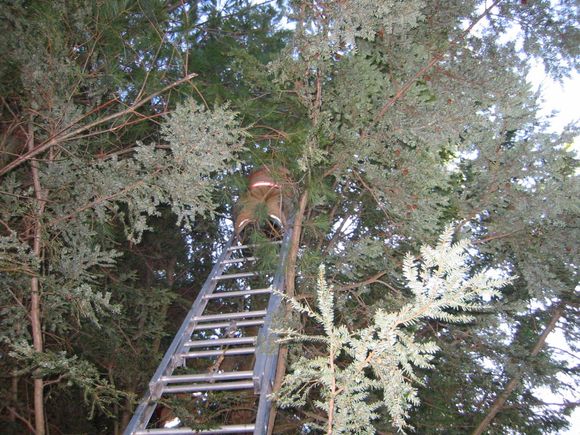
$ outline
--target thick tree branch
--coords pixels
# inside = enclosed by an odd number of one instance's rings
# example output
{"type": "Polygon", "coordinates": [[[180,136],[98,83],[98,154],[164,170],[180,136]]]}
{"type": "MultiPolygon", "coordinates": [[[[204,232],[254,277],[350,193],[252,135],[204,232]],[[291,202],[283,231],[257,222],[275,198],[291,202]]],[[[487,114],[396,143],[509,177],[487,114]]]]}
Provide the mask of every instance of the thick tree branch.
{"type": "Polygon", "coordinates": [[[7,408],[11,415],[22,422],[27,428],[31,433],[36,434],[34,427],[29,420],[24,417],[17,412],[13,407],[7,407],[7,408]]]}
{"type": "MultiPolygon", "coordinates": [[[[285,278],[285,293],[290,297],[295,297],[295,288],[296,264],[306,207],[308,200],[308,191],[306,190],[301,196],[299,204],[299,208],[295,216],[292,237],[289,250],[285,278]]],[[[276,377],[273,386],[273,392],[279,391],[286,372],[287,359],[288,355],[288,350],[287,346],[282,346],[280,350],[276,371],[276,377]]],[[[277,411],[276,406],[272,406],[269,417],[268,434],[271,435],[273,432],[277,411]]],[[[286,314],[289,315],[289,309],[286,314]]]]}

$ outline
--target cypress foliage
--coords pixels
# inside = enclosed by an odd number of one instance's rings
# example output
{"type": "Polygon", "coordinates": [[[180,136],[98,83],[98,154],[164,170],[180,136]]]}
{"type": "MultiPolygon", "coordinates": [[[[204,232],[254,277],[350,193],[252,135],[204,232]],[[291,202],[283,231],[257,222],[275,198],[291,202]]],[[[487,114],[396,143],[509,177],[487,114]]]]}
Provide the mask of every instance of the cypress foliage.
{"type": "Polygon", "coordinates": [[[229,234],[232,205],[250,169],[263,165],[282,166],[291,171],[299,234],[291,260],[289,309],[296,308],[289,324],[281,324],[289,350],[287,375],[279,392],[275,433],[384,433],[415,426],[418,433],[550,433],[564,428],[576,402],[549,405],[538,388],[570,396],[577,382],[577,364],[545,340],[557,330],[574,353],[577,349],[578,186],[576,157],[570,146],[578,130],[572,125],[554,134],[537,114],[541,101],[525,80],[531,63],[539,63],[557,80],[577,72],[579,39],[576,5],[572,2],[372,0],[291,2],[118,0],[97,1],[2,1],[0,49],[4,55],[0,70],[2,153],[0,157],[0,359],[0,419],[7,433],[46,432],[119,433],[212,262],[216,246],[229,234]],[[70,413],[63,413],[61,403],[70,403],[70,413]]]}

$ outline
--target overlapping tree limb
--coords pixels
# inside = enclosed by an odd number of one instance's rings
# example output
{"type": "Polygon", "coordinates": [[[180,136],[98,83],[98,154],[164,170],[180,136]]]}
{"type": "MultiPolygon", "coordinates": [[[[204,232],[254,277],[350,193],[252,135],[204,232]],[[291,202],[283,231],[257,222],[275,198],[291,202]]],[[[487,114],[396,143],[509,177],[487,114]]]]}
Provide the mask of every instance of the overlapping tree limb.
{"type": "Polygon", "coordinates": [[[69,132],[82,118],[76,121],[58,133],[37,146],[30,149],[24,154],[20,156],[4,167],[0,169],[0,176],[4,175],[39,154],[62,142],[76,138],[79,134],[110,121],[117,119],[121,117],[132,113],[137,109],[158,96],[179,85],[192,79],[198,75],[196,73],[192,73],[166,86],[162,89],[142,99],[135,102],[130,106],[125,109],[96,120],[87,124],[76,128],[69,132]]]}

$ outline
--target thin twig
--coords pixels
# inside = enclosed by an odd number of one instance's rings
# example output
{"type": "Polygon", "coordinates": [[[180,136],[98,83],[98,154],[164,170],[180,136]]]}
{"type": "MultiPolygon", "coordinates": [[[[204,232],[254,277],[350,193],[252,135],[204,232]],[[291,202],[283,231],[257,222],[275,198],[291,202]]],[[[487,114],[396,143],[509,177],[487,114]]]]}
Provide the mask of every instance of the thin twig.
{"type": "Polygon", "coordinates": [[[346,291],[377,282],[380,278],[386,274],[386,272],[380,272],[362,281],[346,285],[340,287],[336,287],[334,290],[338,292],[339,291],[346,291]]]}
{"type": "MultiPolygon", "coordinates": [[[[480,435],[485,432],[495,417],[504,407],[511,394],[516,388],[521,381],[523,374],[522,368],[513,375],[503,391],[499,394],[490,408],[487,412],[484,418],[473,432],[472,435],[480,435]]],[[[531,351],[529,355],[532,358],[538,355],[545,343],[550,333],[555,329],[560,317],[564,314],[565,304],[561,301],[553,310],[550,320],[531,351]]]]}
{"type": "Polygon", "coordinates": [[[392,220],[391,219],[388,213],[381,203],[379,199],[374,192],[374,191],[364,180],[357,171],[352,171],[355,175],[372,196],[379,207],[384,214],[388,222],[392,220]]]}

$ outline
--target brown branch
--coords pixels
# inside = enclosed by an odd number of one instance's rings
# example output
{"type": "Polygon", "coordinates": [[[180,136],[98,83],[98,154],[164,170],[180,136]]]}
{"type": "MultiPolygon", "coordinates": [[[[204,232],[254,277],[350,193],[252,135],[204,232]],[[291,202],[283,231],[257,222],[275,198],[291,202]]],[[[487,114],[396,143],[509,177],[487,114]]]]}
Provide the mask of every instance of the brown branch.
{"type": "Polygon", "coordinates": [[[304,218],[306,207],[308,200],[308,191],[305,191],[302,195],[299,204],[299,208],[294,221],[293,231],[288,257],[285,280],[285,292],[290,297],[295,297],[295,288],[296,264],[304,218]]]}
{"type": "Polygon", "coordinates": [[[154,98],[179,85],[197,76],[197,74],[193,73],[181,79],[174,82],[160,90],[139,101],[137,101],[125,109],[102,118],[83,126],[79,127],[68,133],[64,133],[73,127],[78,121],[74,122],[44,142],[33,148],[10,163],[0,170],[0,177],[34,157],[59,143],[75,138],[81,133],[92,128],[134,112],[134,111],[154,98]]]}
{"type": "Polygon", "coordinates": [[[75,137],[77,140],[95,136],[111,132],[111,133],[131,125],[138,123],[167,115],[168,114],[167,110],[162,112],[149,115],[143,115],[139,113],[134,114],[139,118],[134,120],[125,122],[121,124],[108,128],[88,133],[87,134],[75,137]]]}
{"type": "MultiPolygon", "coordinates": [[[[306,208],[308,201],[308,192],[306,189],[303,193],[300,199],[298,211],[295,216],[292,236],[285,273],[285,292],[288,296],[293,298],[295,294],[296,261],[297,259],[304,217],[306,208]]],[[[280,390],[286,371],[288,352],[287,346],[282,346],[280,350],[276,370],[276,376],[273,385],[272,391],[276,392],[280,390]]],[[[271,407],[267,434],[271,435],[273,432],[277,411],[276,405],[271,407]]],[[[286,316],[291,315],[287,309],[286,316]]]]}
{"type": "Polygon", "coordinates": [[[493,240],[509,237],[520,232],[524,230],[524,228],[520,228],[515,230],[508,233],[498,234],[493,234],[484,238],[475,241],[474,244],[483,244],[493,240]]]}
{"type": "Polygon", "coordinates": [[[386,274],[386,272],[380,272],[362,281],[335,288],[335,291],[346,291],[366,285],[374,283],[379,281],[380,278],[386,274]]]}
{"type": "Polygon", "coordinates": [[[345,227],[349,220],[352,216],[351,214],[347,214],[343,219],[338,228],[331,238],[327,245],[322,252],[324,253],[322,254],[327,254],[337,242],[345,227]]]}
{"type": "MultiPolygon", "coordinates": [[[[289,134],[285,132],[275,128],[265,125],[254,125],[251,127],[258,129],[264,129],[272,131],[276,134],[271,136],[274,138],[281,138],[285,140],[288,140],[290,136],[289,134]]],[[[264,135],[259,136],[260,137],[264,135]]]]}
{"type": "Polygon", "coordinates": [[[387,220],[387,222],[391,221],[391,219],[388,213],[381,203],[378,197],[375,193],[373,189],[367,184],[357,171],[352,171],[359,180],[363,186],[367,189],[385,216],[387,220]]]}
{"type": "Polygon", "coordinates": [[[18,413],[15,409],[11,407],[7,407],[8,410],[12,415],[23,423],[31,433],[36,434],[36,431],[30,421],[18,413]]]}
{"type": "Polygon", "coordinates": [[[60,374],[57,378],[52,380],[46,381],[44,381],[44,387],[51,385],[60,383],[61,381],[67,377],[68,376],[64,374],[60,374]]]}
{"type": "MultiPolygon", "coordinates": [[[[485,417],[471,434],[473,435],[481,435],[488,427],[496,416],[505,406],[505,404],[512,393],[521,381],[523,373],[520,371],[513,375],[513,376],[504,389],[502,393],[498,396],[485,417]]],[[[564,304],[560,303],[555,308],[548,324],[538,339],[530,354],[531,358],[537,356],[544,345],[549,334],[555,329],[556,325],[564,311],[564,304]]]]}
{"type": "MultiPolygon", "coordinates": [[[[34,218],[33,241],[33,247],[32,251],[35,257],[40,261],[42,252],[42,236],[41,217],[44,211],[45,203],[42,187],[40,183],[40,179],[37,160],[32,159],[30,163],[35,196],[37,204],[36,216],[34,218]]],[[[39,353],[43,352],[43,342],[41,312],[41,300],[39,279],[36,275],[31,277],[30,286],[31,291],[30,314],[33,343],[34,350],[39,353]]],[[[45,431],[44,399],[43,390],[44,386],[42,378],[37,369],[33,378],[34,390],[33,394],[34,408],[35,432],[38,435],[44,435],[45,431]]],[[[34,145],[34,132],[31,122],[28,128],[27,149],[33,149],[34,145]]]]}

